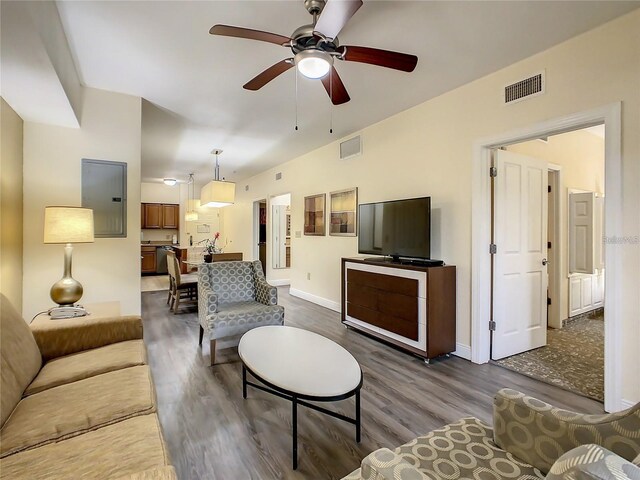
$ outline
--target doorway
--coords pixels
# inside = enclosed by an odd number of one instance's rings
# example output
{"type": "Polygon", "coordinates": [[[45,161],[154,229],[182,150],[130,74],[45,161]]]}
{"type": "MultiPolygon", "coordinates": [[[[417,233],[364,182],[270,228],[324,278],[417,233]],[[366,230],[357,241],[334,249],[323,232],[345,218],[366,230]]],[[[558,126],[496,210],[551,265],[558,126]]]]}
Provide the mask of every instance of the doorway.
{"type": "Polygon", "coordinates": [[[270,201],[271,211],[271,227],[270,231],[271,249],[271,269],[276,270],[287,269],[291,267],[291,238],[290,234],[291,216],[291,194],[287,193],[271,197],[270,201]]]}
{"type": "Polygon", "coordinates": [[[604,198],[604,126],[600,125],[506,146],[495,152],[494,159],[497,171],[493,186],[496,201],[494,205],[494,232],[499,247],[493,256],[494,272],[494,319],[496,327],[492,333],[491,358],[496,364],[553,385],[602,401],[604,397],[604,317],[603,313],[604,263],[601,253],[604,198]]]}
{"type": "Polygon", "coordinates": [[[263,272],[266,277],[267,245],[267,202],[265,198],[254,202],[254,236],[253,249],[254,253],[253,258],[260,260],[263,272]]]}
{"type": "MultiPolygon", "coordinates": [[[[535,139],[604,123],[605,127],[605,187],[607,198],[605,209],[606,221],[604,235],[610,238],[622,229],[622,212],[621,111],[621,101],[597,108],[549,120],[501,134],[476,140],[473,145],[472,167],[472,257],[471,280],[472,293],[471,302],[471,360],[475,363],[485,363],[490,360],[491,282],[487,280],[490,276],[492,262],[488,247],[491,242],[490,214],[491,210],[490,152],[492,148],[535,139]]],[[[621,356],[622,336],[622,313],[620,295],[622,280],[622,258],[620,250],[606,243],[604,247],[607,264],[607,273],[605,280],[604,300],[607,307],[607,320],[604,326],[605,400],[604,409],[609,412],[622,410],[626,404],[622,398],[622,360],[621,356]]]]}

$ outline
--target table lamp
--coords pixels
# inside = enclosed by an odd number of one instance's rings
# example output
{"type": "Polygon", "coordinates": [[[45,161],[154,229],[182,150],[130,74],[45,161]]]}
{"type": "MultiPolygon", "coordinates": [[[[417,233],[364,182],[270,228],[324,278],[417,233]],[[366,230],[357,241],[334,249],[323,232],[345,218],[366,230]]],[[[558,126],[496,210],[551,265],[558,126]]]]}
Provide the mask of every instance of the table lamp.
{"type": "MultiPolygon", "coordinates": [[[[65,244],[64,269],[63,277],[52,286],[50,292],[51,299],[61,307],[72,307],[82,297],[83,291],[82,285],[72,277],[72,259],[73,243],[94,243],[94,233],[93,210],[87,208],[63,206],[49,206],[45,208],[44,227],[44,244],[65,244]]],[[[80,312],[70,316],[81,316],[80,312]]],[[[50,315],[54,316],[51,310],[50,315]]]]}

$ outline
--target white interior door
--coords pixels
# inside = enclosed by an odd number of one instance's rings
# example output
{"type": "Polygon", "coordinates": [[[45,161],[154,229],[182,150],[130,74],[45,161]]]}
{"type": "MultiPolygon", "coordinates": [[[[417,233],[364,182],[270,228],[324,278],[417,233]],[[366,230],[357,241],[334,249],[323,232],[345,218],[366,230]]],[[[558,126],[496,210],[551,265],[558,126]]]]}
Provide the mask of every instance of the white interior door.
{"type": "Polygon", "coordinates": [[[594,192],[587,192],[585,193],[571,193],[569,196],[569,273],[579,273],[594,274],[594,253],[594,225],[595,203],[596,196],[594,192]]]}
{"type": "Polygon", "coordinates": [[[548,164],[540,160],[498,149],[496,157],[497,176],[494,180],[494,237],[497,248],[494,258],[493,310],[495,325],[492,340],[492,358],[496,360],[546,345],[548,276],[546,264],[548,215],[548,164]]]}

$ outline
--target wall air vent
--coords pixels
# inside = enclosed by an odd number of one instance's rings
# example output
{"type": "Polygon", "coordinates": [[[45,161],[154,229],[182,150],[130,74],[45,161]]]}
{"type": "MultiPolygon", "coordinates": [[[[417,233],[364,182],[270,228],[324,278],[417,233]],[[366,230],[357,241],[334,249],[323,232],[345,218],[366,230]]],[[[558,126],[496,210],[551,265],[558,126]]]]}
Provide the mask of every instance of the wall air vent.
{"type": "Polygon", "coordinates": [[[505,104],[509,104],[521,101],[535,96],[542,95],[545,91],[545,72],[543,71],[530,77],[506,86],[504,89],[504,100],[505,104]]]}
{"type": "Polygon", "coordinates": [[[282,178],[282,174],[283,173],[280,172],[276,173],[275,178],[277,180],[281,180],[282,178]]]}
{"type": "Polygon", "coordinates": [[[361,154],[362,152],[362,145],[361,136],[359,135],[350,139],[340,143],[340,159],[344,160],[361,154]]]}

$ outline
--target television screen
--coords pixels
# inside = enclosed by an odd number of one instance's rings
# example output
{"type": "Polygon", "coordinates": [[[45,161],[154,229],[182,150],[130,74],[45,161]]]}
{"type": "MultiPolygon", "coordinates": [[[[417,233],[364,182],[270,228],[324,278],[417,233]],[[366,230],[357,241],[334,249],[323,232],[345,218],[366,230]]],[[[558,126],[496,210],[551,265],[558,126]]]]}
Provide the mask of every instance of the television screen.
{"type": "Polygon", "coordinates": [[[359,205],[358,231],[358,253],[398,257],[430,259],[430,197],[365,204],[359,205]]]}

